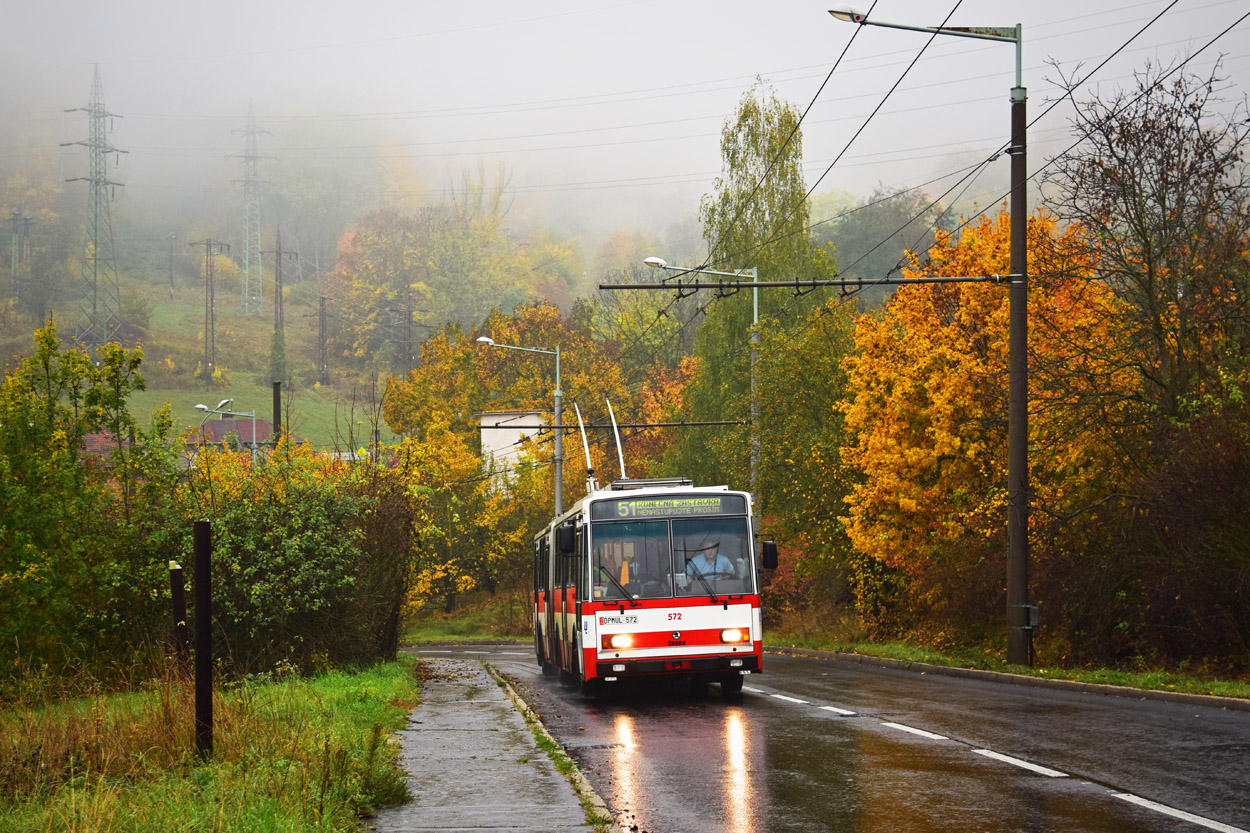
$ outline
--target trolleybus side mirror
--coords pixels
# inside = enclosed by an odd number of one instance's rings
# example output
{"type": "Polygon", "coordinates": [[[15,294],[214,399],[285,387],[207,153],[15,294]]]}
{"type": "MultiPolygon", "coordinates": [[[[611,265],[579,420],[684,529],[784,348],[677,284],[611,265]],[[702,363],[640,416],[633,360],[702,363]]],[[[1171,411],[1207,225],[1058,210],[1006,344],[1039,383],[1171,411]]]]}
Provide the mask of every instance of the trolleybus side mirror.
{"type": "Polygon", "coordinates": [[[762,565],[764,569],[776,569],[778,565],[778,551],[775,541],[769,540],[762,541],[762,565]]]}
{"type": "Polygon", "coordinates": [[[576,542],[574,525],[570,523],[565,523],[558,528],[558,548],[561,553],[566,554],[573,554],[576,550],[576,542]]]}

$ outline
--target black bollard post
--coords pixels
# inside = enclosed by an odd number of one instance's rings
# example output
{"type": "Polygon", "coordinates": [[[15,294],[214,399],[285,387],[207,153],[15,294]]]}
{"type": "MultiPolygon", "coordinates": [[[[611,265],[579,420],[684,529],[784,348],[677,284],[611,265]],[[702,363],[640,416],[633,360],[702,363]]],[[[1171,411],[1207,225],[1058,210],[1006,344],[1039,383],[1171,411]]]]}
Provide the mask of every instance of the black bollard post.
{"type": "Polygon", "coordinates": [[[194,526],[194,590],[196,621],[195,644],[195,707],[196,753],[203,758],[212,757],[213,731],[212,697],[213,693],[211,631],[212,624],[211,597],[211,527],[209,521],[195,521],[194,526]]]}
{"type": "Polygon", "coordinates": [[[181,565],[174,561],[169,562],[172,601],[173,605],[175,646],[180,667],[185,670],[189,665],[189,654],[187,612],[185,592],[185,582],[181,565]]]}

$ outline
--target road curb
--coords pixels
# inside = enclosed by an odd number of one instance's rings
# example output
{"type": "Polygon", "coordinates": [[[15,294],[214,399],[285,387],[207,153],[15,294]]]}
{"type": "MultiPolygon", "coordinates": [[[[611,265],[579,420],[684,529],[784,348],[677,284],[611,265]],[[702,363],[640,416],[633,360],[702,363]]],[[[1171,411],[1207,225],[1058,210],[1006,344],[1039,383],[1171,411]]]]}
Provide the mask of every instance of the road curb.
{"type": "Polygon", "coordinates": [[[1010,673],[939,665],[858,654],[811,649],[784,647],[764,647],[766,653],[807,657],[838,662],[848,662],[879,667],[1031,687],[1039,687],[1137,699],[1173,702],[1231,710],[1250,711],[1250,699],[1153,690],[1059,679],[1050,679],[1010,673]]]}
{"type": "MultiPolygon", "coordinates": [[[[611,820],[605,829],[610,833],[624,833],[604,800],[598,794],[570,754],[569,758],[572,768],[568,777],[578,795],[591,805],[595,812],[611,820]]],[[[554,745],[564,750],[564,747],[547,730],[540,718],[528,705],[505,678],[488,662],[482,661],[483,666],[502,688],[528,722],[554,745]]]]}

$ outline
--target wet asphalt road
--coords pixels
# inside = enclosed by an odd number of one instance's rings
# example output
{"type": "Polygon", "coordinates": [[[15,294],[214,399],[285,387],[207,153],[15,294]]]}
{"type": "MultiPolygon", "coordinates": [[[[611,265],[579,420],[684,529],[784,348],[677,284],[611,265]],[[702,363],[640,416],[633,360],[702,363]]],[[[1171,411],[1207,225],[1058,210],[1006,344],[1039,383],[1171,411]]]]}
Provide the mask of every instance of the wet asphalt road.
{"type": "Polygon", "coordinates": [[[1015,686],[819,660],[768,655],[764,675],[749,677],[742,696],[723,698],[717,686],[685,691],[626,691],[590,701],[540,675],[527,646],[470,646],[453,653],[487,661],[514,680],[518,690],[575,758],[624,828],[661,833],[708,831],[1099,831],[1250,830],[1250,712],[1015,686]]]}

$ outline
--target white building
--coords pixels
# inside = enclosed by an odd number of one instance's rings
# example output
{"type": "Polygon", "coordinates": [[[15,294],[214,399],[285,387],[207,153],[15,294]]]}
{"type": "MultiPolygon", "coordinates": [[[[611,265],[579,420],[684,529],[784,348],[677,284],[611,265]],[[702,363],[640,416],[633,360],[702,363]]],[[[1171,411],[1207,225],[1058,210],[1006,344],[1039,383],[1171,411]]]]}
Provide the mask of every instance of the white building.
{"type": "Polygon", "coordinates": [[[523,440],[537,437],[541,426],[549,423],[547,413],[540,411],[504,411],[500,412],[483,412],[480,416],[481,450],[484,467],[497,473],[496,481],[501,482],[506,475],[511,472],[522,449],[523,440]]]}

